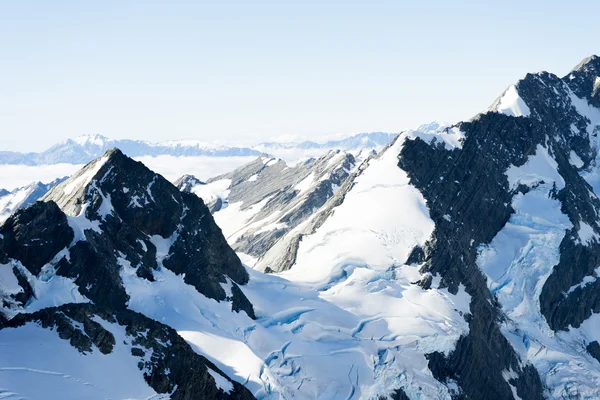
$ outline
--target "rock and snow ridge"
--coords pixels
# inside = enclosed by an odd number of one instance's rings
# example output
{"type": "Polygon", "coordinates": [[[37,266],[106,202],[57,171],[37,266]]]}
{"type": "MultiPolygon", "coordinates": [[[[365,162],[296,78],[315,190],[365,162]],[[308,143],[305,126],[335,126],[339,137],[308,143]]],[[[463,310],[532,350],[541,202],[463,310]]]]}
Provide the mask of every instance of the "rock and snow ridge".
{"type": "MultiPolygon", "coordinates": [[[[358,162],[352,154],[340,151],[332,151],[317,159],[311,159],[290,168],[284,161],[264,154],[254,161],[226,174],[209,179],[207,183],[199,182],[192,177],[183,177],[177,182],[177,186],[202,198],[213,212],[215,218],[231,245],[249,265],[264,265],[261,260],[277,242],[280,238],[312,218],[316,212],[334,195],[358,166],[358,162]]],[[[264,266],[257,269],[283,270],[285,267],[264,266]]]]}
{"type": "Polygon", "coordinates": [[[116,397],[156,397],[173,399],[210,398],[253,398],[242,385],[231,381],[210,361],[198,354],[171,328],[131,311],[130,303],[138,296],[132,286],[144,293],[166,270],[200,296],[217,304],[221,302],[227,311],[254,317],[254,309],[237,284],[247,284],[248,275],[235,254],[229,247],[202,201],[194,196],[183,193],[163,178],[116,150],[112,150],[48,192],[42,200],[14,213],[0,228],[0,293],[2,299],[0,341],[7,341],[12,346],[0,349],[0,387],[14,391],[15,396],[59,398],[67,386],[73,398],[104,398],[109,393],[116,397]],[[26,358],[30,364],[23,366],[21,354],[30,346],[65,347],[64,340],[75,348],[66,352],[69,362],[62,364],[45,350],[46,357],[26,358]],[[108,387],[112,377],[122,384],[117,387],[108,387]],[[88,382],[92,388],[78,388],[79,382],[88,382]],[[98,363],[98,352],[109,356],[98,363]],[[222,377],[218,383],[215,373],[222,377]],[[40,375],[35,371],[48,371],[40,375]],[[131,379],[131,386],[124,383],[131,379]]]}
{"type": "Polygon", "coordinates": [[[492,392],[498,398],[597,398],[600,372],[598,336],[596,267],[600,255],[598,215],[600,205],[594,185],[597,174],[598,134],[600,127],[600,111],[597,106],[598,94],[592,91],[600,60],[591,56],[563,79],[549,73],[529,74],[495,102],[489,111],[459,125],[465,137],[462,148],[451,150],[430,146],[417,139],[407,144],[401,153],[400,166],[408,171],[412,183],[422,191],[436,225],[434,237],[424,248],[425,270],[438,275],[453,293],[463,283],[472,297],[469,335],[459,340],[455,351],[449,356],[431,356],[429,366],[439,380],[455,380],[467,396],[477,399],[492,392]]]}

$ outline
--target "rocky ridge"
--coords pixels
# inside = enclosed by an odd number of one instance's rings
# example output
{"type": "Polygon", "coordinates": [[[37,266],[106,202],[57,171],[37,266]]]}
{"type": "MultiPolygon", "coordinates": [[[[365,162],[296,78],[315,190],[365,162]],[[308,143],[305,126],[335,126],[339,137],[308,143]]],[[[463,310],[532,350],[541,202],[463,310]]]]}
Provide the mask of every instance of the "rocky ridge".
{"type": "MultiPolygon", "coordinates": [[[[322,206],[339,191],[357,167],[357,162],[352,154],[339,151],[335,151],[316,159],[310,159],[291,168],[282,160],[263,155],[254,161],[226,174],[209,179],[205,185],[192,177],[183,177],[176,183],[180,189],[197,194],[205,200],[224,230],[229,242],[238,253],[248,255],[253,259],[261,258],[283,237],[300,225],[311,219],[322,206]],[[230,221],[238,223],[225,225],[230,221]]],[[[276,270],[287,268],[282,266],[276,270]]],[[[258,269],[265,270],[267,266],[258,269]]]]}
{"type": "MultiPolygon", "coordinates": [[[[228,245],[203,202],[195,196],[181,192],[165,179],[115,149],[89,164],[69,179],[57,185],[39,201],[14,213],[0,228],[0,252],[2,315],[4,330],[17,329],[27,323],[35,323],[47,328],[57,329],[60,337],[71,342],[80,352],[95,351],[92,344],[102,353],[110,353],[115,341],[91,320],[95,315],[111,323],[117,322],[137,337],[132,343],[145,343],[136,331],[164,332],[161,340],[179,344],[161,350],[161,359],[152,358],[152,365],[141,362],[138,367],[147,383],[159,393],[170,393],[171,398],[195,398],[203,393],[212,398],[252,398],[251,394],[241,385],[231,382],[235,389],[228,394],[216,387],[215,380],[203,366],[207,364],[212,371],[219,370],[197,354],[169,327],[128,310],[128,303],[133,289],[125,284],[123,272],[131,268],[137,281],[154,282],[155,270],[168,269],[208,298],[231,303],[232,312],[243,312],[254,318],[253,307],[238,286],[248,282],[248,275],[238,258],[228,245]],[[195,368],[195,377],[189,378],[188,368],[195,368]],[[79,329],[68,320],[73,320],[86,329],[79,329]],[[57,304],[59,308],[46,308],[57,304]]],[[[159,350],[154,343],[146,343],[152,354],[158,356],[159,350]]],[[[131,349],[131,356],[143,357],[144,350],[131,349]]],[[[215,372],[230,382],[221,372],[215,372]]]]}

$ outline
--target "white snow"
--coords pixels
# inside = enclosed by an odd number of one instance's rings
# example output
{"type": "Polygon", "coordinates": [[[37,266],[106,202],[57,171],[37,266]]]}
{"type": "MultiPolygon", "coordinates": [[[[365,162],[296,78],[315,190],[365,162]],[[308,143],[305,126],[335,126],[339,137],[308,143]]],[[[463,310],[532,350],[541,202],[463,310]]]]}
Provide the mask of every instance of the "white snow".
{"type": "Polygon", "coordinates": [[[577,168],[581,168],[584,164],[584,163],[578,155],[572,149],[570,152],[570,156],[569,160],[570,164],[576,167],[577,168]]]}
{"type": "Polygon", "coordinates": [[[0,293],[7,295],[21,293],[23,289],[19,286],[18,281],[13,272],[13,266],[12,262],[7,264],[0,264],[0,293]]]}
{"type": "Polygon", "coordinates": [[[314,177],[314,172],[312,172],[305,178],[293,187],[295,188],[293,189],[299,191],[299,195],[305,192],[310,188],[314,181],[315,175],[314,177]]]}
{"type": "Polygon", "coordinates": [[[585,171],[580,172],[581,176],[592,186],[593,190],[596,195],[600,194],[600,109],[591,106],[585,99],[581,99],[571,93],[571,101],[578,113],[590,120],[590,122],[587,126],[586,130],[588,134],[592,146],[596,152],[596,159],[592,161],[591,166],[585,171]]]}
{"type": "Polygon", "coordinates": [[[592,242],[598,242],[600,238],[600,234],[599,236],[590,225],[580,220],[579,224],[580,226],[578,232],[579,239],[580,243],[585,244],[589,244],[592,242]]]}
{"type": "Polygon", "coordinates": [[[178,233],[176,230],[171,236],[167,238],[163,238],[162,236],[158,235],[153,235],[149,237],[150,241],[154,245],[156,249],[156,254],[157,260],[160,264],[163,259],[167,257],[170,251],[171,246],[174,244],[178,237],[178,233]]]}
{"type": "MultiPolygon", "coordinates": [[[[225,208],[216,213],[213,217],[227,239],[229,243],[234,243],[252,224],[251,220],[267,203],[273,196],[268,196],[259,202],[245,209],[242,209],[242,202],[231,203],[225,208]]],[[[276,217],[279,213],[275,213],[270,217],[276,217]]],[[[259,220],[258,225],[263,224],[259,220]]]]}
{"type": "Polygon", "coordinates": [[[256,174],[252,175],[249,179],[248,177],[248,182],[253,182],[257,180],[258,176],[259,175],[256,174]]]}
{"type": "Polygon", "coordinates": [[[28,280],[33,289],[35,297],[28,302],[23,311],[29,313],[35,312],[45,308],[58,306],[69,303],[86,303],[90,301],[80,293],[78,287],[71,278],[63,277],[56,274],[53,267],[47,266],[40,274],[37,278],[22,269],[23,272],[28,276],[28,280]]]}
{"type": "Polygon", "coordinates": [[[101,197],[102,201],[97,211],[99,216],[104,220],[105,220],[107,216],[114,213],[114,207],[113,207],[110,194],[105,194],[96,184],[94,181],[89,187],[95,189],[99,196],[101,197]]]}
{"type": "Polygon", "coordinates": [[[106,138],[98,134],[88,134],[86,135],[81,135],[72,139],[73,141],[74,142],[82,146],[89,145],[89,144],[102,147],[106,142],[106,138]]]}
{"type": "Polygon", "coordinates": [[[98,160],[94,161],[94,165],[87,170],[88,171],[83,171],[67,181],[63,184],[59,185],[62,189],[64,195],[68,196],[76,189],[88,185],[93,178],[98,172],[106,162],[109,158],[106,156],[104,156],[98,160]]]}
{"type": "Polygon", "coordinates": [[[89,205],[90,204],[86,203],[81,208],[79,215],[75,216],[67,215],[67,220],[68,224],[74,232],[74,238],[72,244],[76,243],[78,241],[85,240],[85,231],[89,229],[96,231],[98,233],[102,233],[100,226],[100,222],[96,220],[92,221],[86,218],[85,215],[86,210],[89,205]]]}
{"type": "Polygon", "coordinates": [[[31,193],[33,189],[31,186],[26,186],[15,192],[0,197],[0,224],[4,222],[27,198],[31,193]]]}
{"type": "MultiPolygon", "coordinates": [[[[213,157],[209,156],[189,157],[178,157],[165,155],[156,157],[145,156],[135,158],[135,160],[143,162],[147,167],[171,181],[175,181],[185,174],[191,174],[202,180],[225,173],[254,160],[255,156],[243,157],[213,157]]],[[[72,175],[82,168],[82,164],[60,164],[31,166],[25,165],[6,165],[0,164],[0,187],[10,190],[27,185],[34,181],[40,181],[44,183],[48,183],[58,178],[72,175]]]]}
{"type": "Polygon", "coordinates": [[[0,304],[3,304],[4,314],[10,318],[20,311],[19,304],[15,302],[12,296],[24,291],[19,284],[17,279],[13,272],[14,262],[9,262],[6,264],[0,264],[0,304]]]}
{"type": "Polygon", "coordinates": [[[551,398],[596,398],[600,384],[600,373],[595,360],[585,350],[586,343],[600,337],[600,328],[595,319],[596,315],[589,319],[576,331],[553,333],[540,311],[539,297],[544,284],[560,257],[559,247],[567,229],[572,227],[568,217],[561,212],[561,203],[549,196],[553,182],[546,182],[526,194],[516,194],[512,205],[516,212],[488,246],[480,246],[477,263],[487,276],[489,288],[498,298],[507,317],[501,328],[503,333],[511,343],[524,363],[532,363],[538,370],[547,388],[546,397],[551,398]]]}
{"type": "Polygon", "coordinates": [[[558,172],[557,163],[549,153],[547,149],[540,144],[537,144],[536,153],[530,156],[525,164],[518,167],[513,165],[505,172],[511,189],[516,189],[520,183],[531,187],[541,182],[556,182],[556,186],[559,190],[565,187],[565,182],[558,172]]]}
{"type": "Polygon", "coordinates": [[[225,202],[229,194],[229,188],[231,184],[231,179],[221,179],[202,185],[197,185],[193,187],[192,192],[203,200],[207,204],[219,198],[220,198],[225,202]]]}
{"type": "Polygon", "coordinates": [[[287,225],[286,223],[270,223],[272,224],[267,224],[262,227],[257,231],[256,230],[256,234],[258,234],[274,230],[286,229],[287,225]]]}
{"type": "Polygon", "coordinates": [[[588,101],[577,96],[567,87],[572,105],[576,110],[579,114],[585,117],[590,120],[590,122],[587,127],[587,133],[592,136],[595,126],[600,125],[600,109],[596,108],[588,103],[588,101]]]}
{"type": "Polygon", "coordinates": [[[217,387],[221,389],[226,393],[230,393],[233,389],[234,388],[232,383],[217,372],[208,367],[207,366],[208,373],[212,376],[215,381],[217,387]]]}
{"type": "Polygon", "coordinates": [[[366,170],[356,179],[354,188],[346,196],[343,206],[339,206],[318,232],[302,240],[297,264],[307,268],[312,272],[305,271],[301,274],[310,279],[328,279],[331,272],[321,265],[328,265],[339,270],[349,254],[361,255],[361,259],[353,259],[353,265],[368,265],[372,268],[386,268],[403,263],[414,246],[425,242],[432,233],[434,225],[424,200],[420,192],[409,184],[409,179],[406,173],[397,167],[397,157],[403,141],[401,136],[391,148],[387,150],[381,158],[372,160],[366,170]]]}
{"type": "Polygon", "coordinates": [[[595,282],[600,274],[600,267],[599,267],[594,270],[592,275],[589,275],[583,278],[583,279],[579,284],[573,285],[573,286],[569,288],[565,294],[567,295],[573,292],[577,289],[579,288],[583,288],[589,284],[595,282]]]}
{"type": "Polygon", "coordinates": [[[137,366],[138,359],[131,356],[131,345],[123,343],[126,338],[124,327],[104,321],[103,326],[108,328],[115,335],[116,343],[112,353],[104,355],[95,346],[90,354],[82,354],[66,340],[60,339],[56,330],[45,329],[33,323],[29,323],[17,329],[11,328],[0,330],[0,398],[55,399],[70,400],[91,399],[95,400],[114,399],[160,399],[157,393],[147,385],[137,366]]]}
{"type": "Polygon", "coordinates": [[[517,117],[521,116],[526,117],[530,116],[530,109],[520,96],[517,89],[515,85],[511,85],[504,93],[501,97],[496,107],[496,111],[505,115],[517,117]]]}
{"type": "Polygon", "coordinates": [[[436,130],[412,130],[401,133],[399,140],[411,139],[419,138],[428,143],[443,143],[445,148],[449,150],[452,150],[456,148],[462,148],[462,143],[465,137],[464,132],[460,131],[460,129],[456,127],[439,126],[436,130]]]}

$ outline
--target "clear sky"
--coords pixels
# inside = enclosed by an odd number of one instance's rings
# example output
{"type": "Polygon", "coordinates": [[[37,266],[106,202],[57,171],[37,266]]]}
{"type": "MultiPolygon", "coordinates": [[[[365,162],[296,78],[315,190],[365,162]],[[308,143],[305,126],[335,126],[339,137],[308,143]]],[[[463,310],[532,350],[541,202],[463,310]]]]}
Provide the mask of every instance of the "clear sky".
{"type": "Polygon", "coordinates": [[[316,140],[329,135],[381,130],[395,132],[436,119],[449,122],[467,119],[488,106],[509,85],[528,72],[547,70],[563,76],[585,56],[600,53],[600,1],[591,1],[307,1],[40,1],[0,1],[0,150],[42,150],[63,138],[98,132],[112,138],[130,138],[151,140],[190,139],[236,143],[250,143],[277,137],[300,136],[316,140]]]}

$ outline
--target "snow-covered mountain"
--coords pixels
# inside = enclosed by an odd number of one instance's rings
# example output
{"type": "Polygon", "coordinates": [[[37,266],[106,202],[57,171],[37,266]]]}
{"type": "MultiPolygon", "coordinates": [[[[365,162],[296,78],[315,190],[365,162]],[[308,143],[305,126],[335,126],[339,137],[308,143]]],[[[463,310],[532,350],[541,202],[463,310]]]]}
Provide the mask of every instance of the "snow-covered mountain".
{"type": "Polygon", "coordinates": [[[395,133],[375,132],[370,133],[361,133],[348,137],[336,140],[331,140],[321,143],[312,141],[294,142],[263,142],[254,147],[258,149],[289,149],[293,148],[304,149],[338,149],[347,151],[361,149],[381,148],[393,140],[399,134],[395,133]]]}
{"type": "Polygon", "coordinates": [[[31,165],[64,163],[73,164],[84,164],[100,156],[109,149],[118,148],[130,157],[170,155],[175,156],[213,156],[218,157],[241,156],[254,156],[261,153],[250,148],[215,145],[199,141],[170,141],[159,143],[154,143],[138,140],[113,140],[98,134],[80,136],[73,139],[67,139],[40,153],[23,153],[0,151],[0,164],[20,164],[31,165]]]}
{"type": "Polygon", "coordinates": [[[336,140],[331,140],[321,143],[312,141],[294,142],[264,142],[252,147],[260,152],[270,154],[283,159],[289,162],[294,162],[298,160],[305,160],[311,158],[318,158],[330,151],[340,150],[357,155],[361,152],[373,150],[379,151],[391,142],[399,134],[395,133],[375,132],[371,133],[362,133],[336,140]]]}
{"type": "Polygon", "coordinates": [[[231,173],[203,182],[187,175],[177,182],[181,190],[118,151],[109,151],[32,205],[14,213],[0,229],[0,289],[3,319],[0,340],[0,387],[14,397],[50,397],[60,389],[61,398],[208,398],[433,399],[529,399],[598,398],[600,383],[600,305],[598,271],[600,256],[600,91],[600,57],[587,58],[563,79],[547,72],[529,74],[502,94],[487,111],[453,126],[429,126],[402,133],[377,154],[358,159],[341,151],[293,167],[266,155],[231,173]],[[255,270],[242,265],[224,235],[245,260],[254,262],[255,270]]]}
{"type": "Polygon", "coordinates": [[[248,282],[248,275],[233,251],[229,247],[204,204],[195,196],[182,193],[165,179],[125,156],[118,150],[111,150],[70,178],[51,189],[41,201],[15,212],[0,229],[0,294],[2,301],[0,340],[0,386],[4,397],[31,398],[171,398],[178,399],[207,398],[253,398],[246,388],[233,381],[203,356],[199,355],[169,326],[135,312],[138,303],[147,304],[146,293],[171,285],[182,287],[208,302],[219,304],[229,313],[243,312],[249,319],[254,317],[254,309],[237,285],[248,282]]]}
{"type": "MultiPolygon", "coordinates": [[[[390,292],[392,283],[377,273],[379,268],[398,279],[414,264],[421,275],[409,281],[427,290],[445,288],[461,298],[463,289],[471,304],[462,310],[468,326],[461,330],[459,317],[449,323],[461,337],[443,351],[429,349],[422,353],[434,381],[412,377],[399,385],[409,398],[425,397],[510,398],[596,398],[600,393],[600,340],[596,280],[600,247],[599,207],[600,173],[598,134],[600,130],[600,57],[588,57],[563,79],[546,72],[530,74],[506,90],[485,113],[452,127],[432,125],[401,133],[399,139],[379,156],[368,158],[321,208],[312,211],[311,217],[284,233],[259,259],[255,266],[258,270],[285,271],[277,275],[288,282],[303,283],[333,303],[346,305],[356,315],[361,308],[377,315],[374,321],[385,321],[389,327],[396,316],[379,312],[367,287],[377,287],[377,291],[390,292]],[[447,392],[432,382],[442,382],[447,392]]],[[[245,221],[226,220],[234,233],[245,221]]],[[[254,203],[253,214],[259,214],[265,205],[254,203]]],[[[396,327],[393,331],[401,337],[402,328],[396,327]]],[[[387,337],[379,330],[375,337],[387,337]]],[[[381,302],[393,304],[392,298],[381,302]]]]}
{"type": "Polygon", "coordinates": [[[311,159],[290,168],[284,161],[264,154],[256,160],[229,173],[212,178],[207,183],[201,182],[192,176],[184,176],[174,184],[182,190],[193,193],[202,198],[208,206],[231,245],[250,266],[256,264],[278,240],[296,227],[312,217],[339,189],[359,165],[352,154],[339,151],[332,151],[317,159],[311,159]]]}
{"type": "Polygon", "coordinates": [[[194,157],[202,156],[221,157],[229,157],[258,156],[262,153],[268,153],[291,160],[305,159],[311,157],[324,155],[327,151],[338,149],[355,152],[366,149],[380,149],[392,140],[396,135],[378,132],[376,133],[365,133],[334,141],[329,141],[325,143],[307,142],[295,143],[283,143],[271,142],[249,147],[240,147],[219,145],[193,140],[183,140],[155,143],[138,140],[114,140],[98,134],[80,136],[73,139],[67,139],[40,153],[23,153],[4,151],[0,151],[0,164],[40,165],[65,163],[70,164],[85,164],[100,156],[109,149],[117,148],[130,157],[154,157],[159,156],[194,157]]]}
{"type": "Polygon", "coordinates": [[[67,178],[61,178],[47,184],[40,182],[35,182],[29,185],[18,188],[11,191],[0,189],[0,223],[3,223],[12,213],[18,209],[32,204],[47,193],[54,186],[66,179],[67,178]]]}

